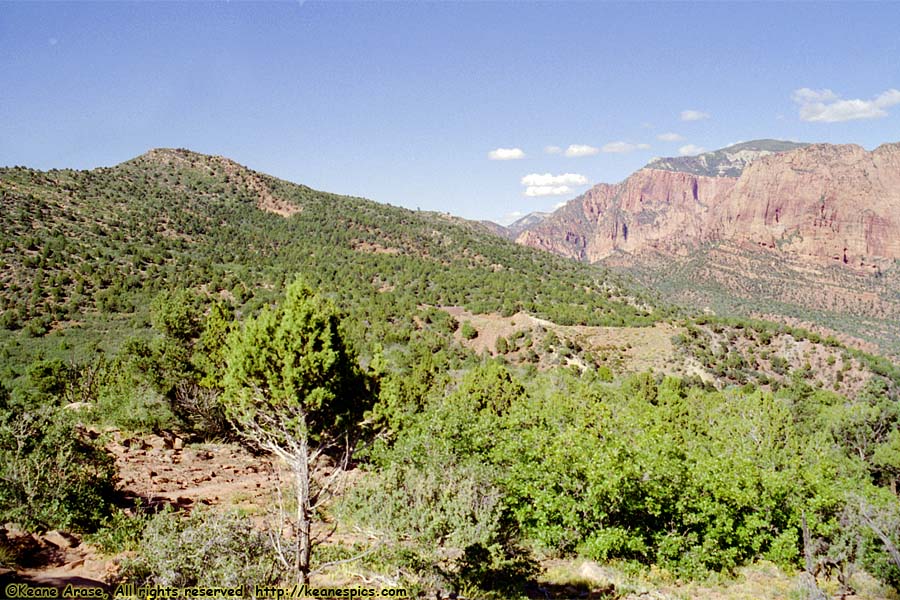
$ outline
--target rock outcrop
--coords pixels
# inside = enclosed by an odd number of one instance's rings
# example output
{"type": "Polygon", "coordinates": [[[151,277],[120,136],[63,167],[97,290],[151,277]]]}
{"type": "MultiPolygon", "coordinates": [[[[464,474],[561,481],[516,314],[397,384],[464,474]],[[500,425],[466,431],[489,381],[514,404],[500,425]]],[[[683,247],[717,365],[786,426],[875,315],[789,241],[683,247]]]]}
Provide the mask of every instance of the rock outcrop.
{"type": "Polygon", "coordinates": [[[818,144],[783,152],[760,152],[756,159],[741,166],[739,177],[699,175],[693,172],[674,170],[676,163],[655,161],[617,185],[599,184],[541,221],[523,230],[516,239],[519,243],[594,263],[618,251],[635,254],[648,250],[681,254],[701,245],[721,241],[738,242],[858,266],[882,259],[900,259],[900,144],[886,144],[869,153],[859,146],[818,144]],[[660,164],[668,165],[663,169],[653,167],[660,164]]]}
{"type": "Polygon", "coordinates": [[[738,241],[746,241],[803,255],[827,258],[856,265],[881,258],[900,259],[900,144],[883,145],[871,152],[854,145],[837,146],[821,144],[787,154],[761,158],[748,167],[736,183],[731,193],[724,197],[714,212],[715,237],[738,241]]]}

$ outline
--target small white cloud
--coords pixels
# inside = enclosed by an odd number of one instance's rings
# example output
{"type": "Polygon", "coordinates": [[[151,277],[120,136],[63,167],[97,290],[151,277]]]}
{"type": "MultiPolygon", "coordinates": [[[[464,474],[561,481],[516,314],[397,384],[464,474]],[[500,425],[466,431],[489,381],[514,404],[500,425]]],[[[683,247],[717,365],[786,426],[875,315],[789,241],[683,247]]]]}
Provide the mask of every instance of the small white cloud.
{"type": "Polygon", "coordinates": [[[683,136],[673,132],[666,132],[668,133],[659,134],[657,137],[658,140],[666,142],[675,142],[684,140],[683,136]]]}
{"type": "Polygon", "coordinates": [[[697,155],[704,152],[706,150],[704,148],[693,144],[690,144],[679,147],[679,154],[683,156],[697,155]]]}
{"type": "Polygon", "coordinates": [[[680,115],[681,121],[697,121],[706,119],[711,118],[709,114],[701,111],[695,110],[683,110],[680,115]]]}
{"type": "Polygon", "coordinates": [[[579,157],[595,155],[601,151],[597,148],[589,145],[574,144],[569,146],[565,151],[565,156],[570,157],[579,157]]]}
{"type": "Polygon", "coordinates": [[[634,144],[622,141],[606,143],[602,148],[603,153],[628,153],[638,149],[648,149],[651,147],[647,144],[634,144]]]}
{"type": "Polygon", "coordinates": [[[795,90],[792,94],[792,99],[796,102],[802,104],[808,104],[820,102],[826,102],[839,99],[838,97],[834,92],[829,89],[815,90],[808,88],[802,88],[795,90]]]}
{"type": "Polygon", "coordinates": [[[498,148],[487,153],[490,160],[516,160],[525,158],[525,154],[523,150],[519,148],[498,148]]]}
{"type": "Polygon", "coordinates": [[[553,145],[549,145],[544,148],[544,152],[547,154],[558,154],[562,153],[562,149],[558,146],[553,145]]]}
{"type": "Polygon", "coordinates": [[[57,45],[58,41],[58,39],[54,37],[52,37],[48,39],[48,45],[53,46],[57,45]]]}
{"type": "Polygon", "coordinates": [[[571,185],[583,185],[588,183],[588,179],[584,175],[571,173],[567,173],[559,175],[553,175],[549,173],[539,174],[533,173],[522,177],[521,184],[527,186],[548,186],[571,185]]]}
{"type": "Polygon", "coordinates": [[[528,186],[523,195],[530,197],[561,195],[571,194],[573,189],[566,185],[560,186],[528,186]]]}
{"type": "Polygon", "coordinates": [[[569,201],[563,201],[556,203],[553,207],[554,210],[557,210],[567,205],[569,201]]]}
{"type": "Polygon", "coordinates": [[[829,89],[815,90],[807,88],[801,88],[793,92],[792,98],[799,107],[800,117],[803,121],[816,122],[841,122],[853,120],[881,118],[888,115],[887,108],[900,104],[900,90],[890,89],[882,93],[871,100],[854,99],[850,100],[842,100],[839,96],[829,89]]]}
{"type": "Polygon", "coordinates": [[[588,184],[588,180],[584,175],[572,173],[568,173],[557,175],[546,173],[543,174],[533,173],[522,177],[521,184],[525,186],[524,195],[530,197],[564,195],[573,193],[573,188],[570,186],[579,186],[588,184]]]}

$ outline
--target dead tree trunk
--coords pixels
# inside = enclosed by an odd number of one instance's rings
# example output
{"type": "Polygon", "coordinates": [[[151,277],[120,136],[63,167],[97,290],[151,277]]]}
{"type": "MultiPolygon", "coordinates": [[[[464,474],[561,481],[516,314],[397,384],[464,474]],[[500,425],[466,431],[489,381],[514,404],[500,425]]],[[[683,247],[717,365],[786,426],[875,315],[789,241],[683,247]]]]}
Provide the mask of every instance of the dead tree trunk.
{"type": "Polygon", "coordinates": [[[814,551],[806,517],[804,510],[801,514],[801,521],[805,566],[805,571],[801,577],[801,585],[804,589],[806,597],[810,600],[825,600],[826,596],[817,585],[814,551]]]}
{"type": "Polygon", "coordinates": [[[297,524],[298,546],[296,557],[296,570],[300,585],[307,583],[309,579],[311,550],[311,527],[312,515],[310,485],[310,473],[308,441],[305,437],[300,443],[300,451],[295,462],[295,481],[297,500],[297,524]]]}

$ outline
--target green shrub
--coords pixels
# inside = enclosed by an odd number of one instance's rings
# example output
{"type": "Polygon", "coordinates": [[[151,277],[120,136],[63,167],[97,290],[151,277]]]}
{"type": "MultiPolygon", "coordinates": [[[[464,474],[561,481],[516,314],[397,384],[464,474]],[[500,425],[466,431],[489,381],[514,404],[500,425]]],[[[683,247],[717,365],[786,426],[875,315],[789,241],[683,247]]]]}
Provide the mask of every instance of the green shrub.
{"type": "Polygon", "coordinates": [[[249,520],[234,513],[216,513],[210,509],[196,509],[186,519],[170,511],[164,511],[154,516],[144,529],[137,555],[123,562],[120,574],[123,580],[136,583],[141,586],[154,585],[184,588],[200,585],[211,587],[243,587],[246,595],[254,586],[274,583],[278,572],[275,555],[265,534],[255,529],[249,520]]]}
{"type": "Polygon", "coordinates": [[[130,515],[123,510],[118,509],[102,521],[98,530],[86,538],[87,542],[99,548],[104,554],[112,555],[127,551],[135,551],[139,549],[144,531],[150,520],[150,515],[139,505],[136,509],[135,514],[130,515]]]}
{"type": "Polygon", "coordinates": [[[606,365],[600,365],[596,371],[597,377],[600,381],[605,382],[612,382],[614,378],[612,370],[606,365]]]}
{"type": "Polygon", "coordinates": [[[408,538],[421,548],[444,546],[461,549],[473,543],[487,543],[498,528],[502,508],[501,503],[502,493],[494,483],[496,475],[491,468],[477,461],[460,461],[446,441],[432,438],[424,431],[421,436],[403,438],[390,453],[391,464],[383,471],[351,490],[342,507],[343,514],[385,533],[395,539],[408,538]]]}
{"type": "Polygon", "coordinates": [[[113,461],[98,444],[87,439],[77,428],[72,411],[46,406],[38,408],[19,408],[0,412],[0,493],[0,522],[14,521],[30,529],[41,530],[54,528],[87,531],[95,529],[109,512],[115,481],[115,471],[113,461]]]}
{"type": "Polygon", "coordinates": [[[171,428],[177,421],[166,399],[148,384],[125,376],[125,378],[117,379],[104,386],[100,391],[96,412],[98,418],[102,423],[135,432],[157,431],[171,428]]]}

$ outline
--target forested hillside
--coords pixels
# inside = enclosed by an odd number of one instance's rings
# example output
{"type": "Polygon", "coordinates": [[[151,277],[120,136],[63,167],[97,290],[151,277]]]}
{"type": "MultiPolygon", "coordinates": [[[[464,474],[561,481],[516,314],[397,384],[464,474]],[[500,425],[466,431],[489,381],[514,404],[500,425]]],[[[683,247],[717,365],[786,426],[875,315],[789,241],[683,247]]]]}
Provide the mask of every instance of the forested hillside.
{"type": "Polygon", "coordinates": [[[414,212],[359,199],[324,193],[256,173],[225,159],[178,150],[155,150],[118,166],[90,171],[53,171],[44,173],[22,168],[0,170],[3,209],[0,220],[2,326],[10,332],[20,328],[33,337],[77,327],[107,329],[110,321],[121,324],[123,315],[133,315],[122,327],[135,330],[146,324],[148,301],[163,289],[192,288],[209,298],[226,297],[239,308],[252,298],[262,302],[278,295],[286,279],[302,274],[309,284],[334,297],[340,306],[357,314],[370,340],[406,342],[435,306],[462,306],[477,312],[498,311],[511,314],[521,309],[563,324],[648,324],[660,317],[641,300],[625,293],[609,274],[497,239],[475,224],[439,214],[414,212]]]}

